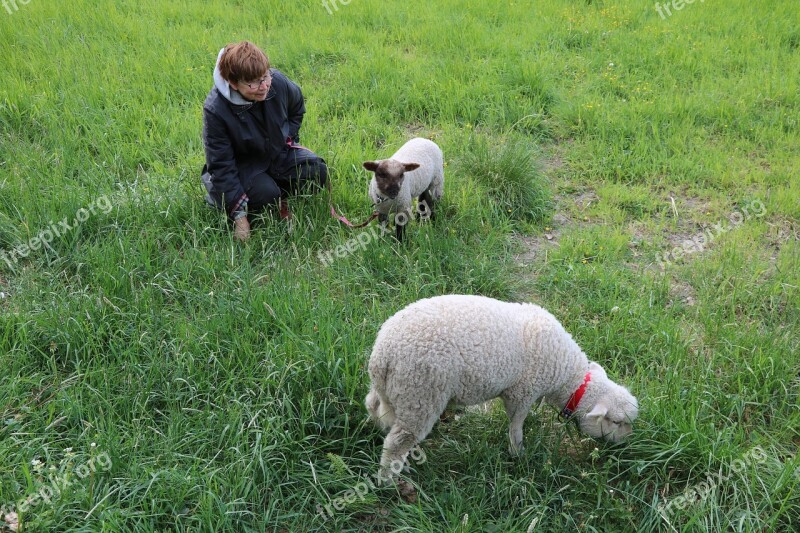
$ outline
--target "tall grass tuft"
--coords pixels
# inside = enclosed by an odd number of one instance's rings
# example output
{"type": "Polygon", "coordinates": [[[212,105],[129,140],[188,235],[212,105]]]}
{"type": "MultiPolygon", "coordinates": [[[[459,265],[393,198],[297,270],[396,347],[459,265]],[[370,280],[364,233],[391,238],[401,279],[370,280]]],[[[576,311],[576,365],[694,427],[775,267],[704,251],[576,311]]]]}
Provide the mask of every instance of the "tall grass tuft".
{"type": "Polygon", "coordinates": [[[536,154],[528,141],[514,137],[506,139],[475,135],[472,139],[461,164],[462,173],[475,179],[485,191],[497,211],[512,220],[531,222],[541,222],[550,214],[552,207],[552,194],[541,171],[536,154]]]}

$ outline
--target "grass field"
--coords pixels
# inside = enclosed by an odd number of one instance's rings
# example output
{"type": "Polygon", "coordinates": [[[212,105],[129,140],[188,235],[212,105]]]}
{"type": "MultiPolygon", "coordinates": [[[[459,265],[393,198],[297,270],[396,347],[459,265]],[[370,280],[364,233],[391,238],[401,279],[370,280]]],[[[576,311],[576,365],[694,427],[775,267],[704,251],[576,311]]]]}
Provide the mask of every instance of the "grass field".
{"type": "Polygon", "coordinates": [[[652,2],[554,0],[385,2],[379,0],[206,2],[6,0],[0,8],[0,510],[0,528],[24,531],[711,531],[797,531],[800,526],[800,125],[800,12],[792,1],[707,0],[660,12],[652,2]],[[531,413],[526,424],[526,452],[516,461],[507,453],[507,422],[501,406],[455,413],[434,428],[405,478],[418,488],[417,501],[407,502],[391,488],[373,489],[363,481],[376,470],[383,436],[365,419],[366,361],[381,322],[413,300],[448,292],[536,302],[554,312],[587,353],[640,399],[640,415],[629,443],[615,447],[584,438],[546,406],[531,413]],[[217,52],[224,44],[246,38],[265,48],[274,64],[302,86],[308,106],[301,141],[328,159],[336,207],[357,221],[370,214],[363,160],[386,157],[413,135],[435,139],[446,155],[446,193],[437,222],[410,225],[403,246],[382,235],[325,265],[318,257],[359,237],[330,218],[325,194],[295,199],[292,231],[271,212],[259,222],[249,243],[234,242],[224,219],[204,206],[198,174],[203,162],[201,111],[217,52]]]}

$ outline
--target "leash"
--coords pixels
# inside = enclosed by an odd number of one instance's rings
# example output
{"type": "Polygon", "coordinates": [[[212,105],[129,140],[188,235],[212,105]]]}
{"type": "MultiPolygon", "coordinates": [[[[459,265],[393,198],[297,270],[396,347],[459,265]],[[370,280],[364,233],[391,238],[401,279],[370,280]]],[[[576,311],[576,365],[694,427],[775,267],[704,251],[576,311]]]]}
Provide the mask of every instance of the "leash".
{"type": "MultiPolygon", "coordinates": [[[[326,188],[328,193],[330,212],[331,216],[352,229],[357,229],[365,227],[373,220],[379,216],[378,212],[374,211],[367,220],[359,224],[354,224],[348,220],[345,216],[337,214],[332,199],[332,189],[330,175],[326,181],[326,188]]],[[[291,138],[287,138],[287,145],[292,149],[302,149],[309,150],[301,145],[295,143],[291,138]]]]}
{"type": "Polygon", "coordinates": [[[356,229],[365,227],[373,220],[379,216],[377,211],[373,212],[367,220],[359,224],[354,224],[348,220],[345,216],[337,214],[332,201],[332,190],[329,177],[326,181],[326,187],[328,192],[330,209],[331,216],[352,229],[356,229]]]}

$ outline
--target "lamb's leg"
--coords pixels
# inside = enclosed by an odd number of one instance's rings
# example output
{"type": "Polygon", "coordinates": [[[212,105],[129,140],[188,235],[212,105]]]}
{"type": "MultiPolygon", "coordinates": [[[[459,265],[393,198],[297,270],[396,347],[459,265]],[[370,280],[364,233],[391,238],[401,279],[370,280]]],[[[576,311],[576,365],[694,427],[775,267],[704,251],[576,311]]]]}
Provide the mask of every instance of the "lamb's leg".
{"type": "Polygon", "coordinates": [[[409,223],[411,212],[410,208],[399,212],[395,214],[394,220],[396,229],[396,237],[399,242],[403,242],[405,227],[409,223]]]}
{"type": "Polygon", "coordinates": [[[420,195],[417,206],[417,216],[423,220],[434,220],[434,206],[435,202],[430,191],[427,190],[420,195]]]}
{"type": "Polygon", "coordinates": [[[519,456],[523,450],[523,424],[530,410],[532,403],[506,397],[503,397],[504,406],[510,421],[509,429],[510,449],[512,455],[519,456]]]}

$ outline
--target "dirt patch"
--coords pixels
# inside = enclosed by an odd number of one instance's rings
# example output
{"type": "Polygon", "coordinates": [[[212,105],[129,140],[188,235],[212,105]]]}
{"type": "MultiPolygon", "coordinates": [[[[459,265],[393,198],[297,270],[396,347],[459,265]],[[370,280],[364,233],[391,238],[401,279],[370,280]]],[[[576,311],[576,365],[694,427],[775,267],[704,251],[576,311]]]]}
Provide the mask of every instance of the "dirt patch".
{"type": "Polygon", "coordinates": [[[800,241],[800,222],[791,218],[780,216],[774,216],[765,221],[769,229],[766,236],[772,259],[776,259],[783,245],[790,241],[800,241]]]}
{"type": "Polygon", "coordinates": [[[672,279],[670,285],[668,292],[671,298],[670,302],[667,303],[666,307],[670,307],[674,305],[678,302],[690,307],[696,305],[696,291],[690,284],[678,279],[672,279]]]}
{"type": "Polygon", "coordinates": [[[558,240],[561,230],[559,226],[545,226],[545,234],[533,236],[527,235],[520,235],[518,238],[522,246],[522,251],[514,257],[514,261],[521,266],[525,266],[529,265],[538,259],[538,257],[545,255],[547,251],[556,249],[559,245],[558,240]]]}
{"type": "Polygon", "coordinates": [[[589,190],[582,192],[573,197],[574,205],[581,211],[586,211],[591,204],[599,203],[600,199],[594,190],[589,190]]]}
{"type": "Polygon", "coordinates": [[[543,233],[539,235],[519,235],[519,240],[524,250],[514,257],[515,262],[522,266],[526,266],[536,261],[538,257],[546,255],[548,251],[556,249],[559,245],[560,236],[568,228],[588,222],[588,218],[581,215],[591,204],[599,201],[599,197],[594,190],[585,190],[578,193],[566,195],[554,195],[555,212],[549,224],[543,228],[543,233]]]}
{"type": "Polygon", "coordinates": [[[701,212],[708,213],[710,206],[708,201],[696,196],[692,196],[684,191],[679,192],[667,191],[664,196],[665,201],[669,202],[671,215],[679,221],[687,219],[687,214],[689,220],[696,220],[695,213],[701,212]]]}
{"type": "Polygon", "coordinates": [[[559,245],[560,237],[563,231],[575,225],[583,223],[574,217],[580,216],[574,214],[575,208],[581,211],[585,210],[591,203],[599,201],[598,195],[592,190],[570,195],[554,195],[555,212],[549,224],[543,228],[543,233],[539,235],[522,235],[518,237],[524,250],[515,256],[514,261],[521,265],[529,265],[549,250],[556,249],[559,245]]]}
{"type": "MultiPolygon", "coordinates": [[[[403,128],[403,130],[408,138],[415,137],[422,137],[436,141],[436,138],[442,134],[442,130],[434,130],[430,129],[420,122],[407,123],[403,128]]],[[[448,161],[446,157],[444,161],[448,161]]]]}
{"type": "Polygon", "coordinates": [[[573,139],[568,139],[559,144],[555,144],[542,148],[541,170],[547,177],[554,178],[559,175],[566,165],[563,155],[569,146],[573,143],[573,139]]]}
{"type": "Polygon", "coordinates": [[[404,126],[405,131],[408,135],[417,136],[422,136],[425,132],[425,126],[421,123],[410,123],[404,126]]]}
{"type": "Polygon", "coordinates": [[[563,158],[558,151],[554,151],[542,160],[542,165],[541,169],[544,174],[549,176],[557,173],[564,167],[565,163],[563,158]]]}

